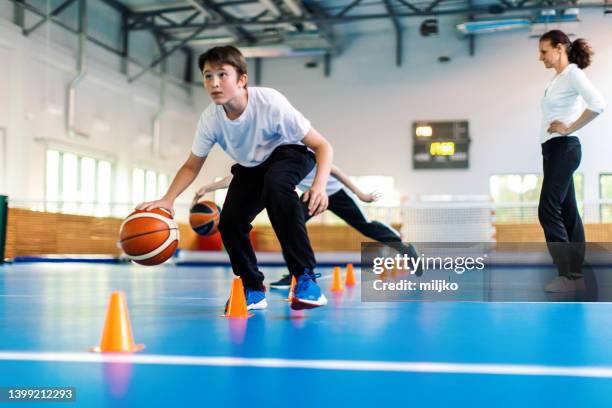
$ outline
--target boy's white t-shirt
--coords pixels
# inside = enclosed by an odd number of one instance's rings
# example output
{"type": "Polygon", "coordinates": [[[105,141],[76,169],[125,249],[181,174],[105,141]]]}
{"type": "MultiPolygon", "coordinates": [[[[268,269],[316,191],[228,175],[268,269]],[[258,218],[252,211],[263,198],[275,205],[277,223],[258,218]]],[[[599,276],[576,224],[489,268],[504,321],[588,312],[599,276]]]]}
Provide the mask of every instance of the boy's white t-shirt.
{"type": "Polygon", "coordinates": [[[278,146],[292,144],[302,144],[301,141],[311,129],[311,123],[279,92],[271,88],[255,87],[249,87],[247,107],[240,117],[234,120],[229,120],[222,105],[210,104],[203,112],[198,123],[192,147],[192,154],[201,157],[207,156],[216,142],[232,159],[244,167],[253,167],[265,161],[278,146]]]}
{"type": "MultiPolygon", "coordinates": [[[[330,174],[327,181],[326,188],[326,195],[330,196],[335,193],[342,189],[344,186],[337,178],[330,174]]],[[[316,173],[317,167],[316,164],[312,171],[298,184],[297,188],[304,192],[310,189],[313,183],[316,173]]]]}

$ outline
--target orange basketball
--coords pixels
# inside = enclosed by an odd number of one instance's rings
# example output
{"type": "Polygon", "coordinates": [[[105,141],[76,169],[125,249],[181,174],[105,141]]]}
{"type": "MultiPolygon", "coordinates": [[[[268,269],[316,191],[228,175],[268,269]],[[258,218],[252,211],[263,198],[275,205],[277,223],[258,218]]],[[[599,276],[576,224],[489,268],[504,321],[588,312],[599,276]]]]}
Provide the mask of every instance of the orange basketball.
{"type": "Polygon", "coordinates": [[[142,265],[157,265],[162,263],[169,259],[174,253],[178,245],[179,235],[178,227],[176,223],[169,212],[161,208],[157,208],[149,211],[136,210],[129,215],[122,223],[120,229],[120,244],[123,250],[130,259],[142,265]]]}
{"type": "Polygon", "coordinates": [[[190,211],[190,224],[193,230],[200,235],[212,235],[217,231],[218,223],[219,223],[220,209],[213,201],[204,201],[194,205],[190,211]]]}

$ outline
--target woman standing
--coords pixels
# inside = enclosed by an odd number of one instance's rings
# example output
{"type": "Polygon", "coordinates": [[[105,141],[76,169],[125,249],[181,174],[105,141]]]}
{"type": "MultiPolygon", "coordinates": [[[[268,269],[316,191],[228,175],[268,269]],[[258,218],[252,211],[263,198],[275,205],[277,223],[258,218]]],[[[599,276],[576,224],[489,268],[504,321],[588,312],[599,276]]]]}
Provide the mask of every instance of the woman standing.
{"type": "Polygon", "coordinates": [[[584,247],[585,237],[583,225],[577,206],[573,180],[573,174],[579,165],[581,158],[581,147],[578,131],[600,114],[605,108],[604,100],[582,71],[590,65],[593,53],[591,48],[584,39],[577,39],[572,42],[564,32],[557,30],[552,30],[541,36],[539,43],[540,59],[546,67],[554,69],[556,74],[545,91],[541,104],[543,117],[540,138],[542,145],[544,175],[538,210],[539,220],[544,232],[550,253],[559,271],[559,276],[555,277],[546,287],[547,292],[565,292],[584,289],[581,267],[584,259],[584,247]]]}

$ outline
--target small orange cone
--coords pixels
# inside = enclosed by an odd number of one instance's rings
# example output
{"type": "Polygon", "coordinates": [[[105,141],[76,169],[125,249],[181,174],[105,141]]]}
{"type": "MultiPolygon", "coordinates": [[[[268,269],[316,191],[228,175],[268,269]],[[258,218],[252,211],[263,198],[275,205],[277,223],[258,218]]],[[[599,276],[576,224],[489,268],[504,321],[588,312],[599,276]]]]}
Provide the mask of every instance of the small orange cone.
{"type": "Polygon", "coordinates": [[[341,276],[340,267],[334,267],[333,272],[333,277],[331,289],[332,292],[340,292],[344,290],[342,283],[341,276]]]}
{"type": "Polygon", "coordinates": [[[355,280],[353,264],[349,263],[346,267],[345,286],[348,287],[352,287],[356,285],[356,280],[355,280]]]}
{"type": "Polygon", "coordinates": [[[247,310],[246,300],[242,281],[240,277],[234,277],[230,294],[224,317],[235,318],[246,318],[250,317],[247,310]]]}
{"type": "Polygon", "coordinates": [[[294,293],[296,284],[296,280],[295,276],[292,275],[291,283],[288,297],[286,300],[286,301],[291,302],[294,296],[294,293]]]}
{"type": "Polygon", "coordinates": [[[95,352],[134,352],[142,350],[145,346],[142,344],[134,344],[126,299],[123,292],[116,291],[111,294],[101,341],[99,346],[89,349],[95,352]]]}

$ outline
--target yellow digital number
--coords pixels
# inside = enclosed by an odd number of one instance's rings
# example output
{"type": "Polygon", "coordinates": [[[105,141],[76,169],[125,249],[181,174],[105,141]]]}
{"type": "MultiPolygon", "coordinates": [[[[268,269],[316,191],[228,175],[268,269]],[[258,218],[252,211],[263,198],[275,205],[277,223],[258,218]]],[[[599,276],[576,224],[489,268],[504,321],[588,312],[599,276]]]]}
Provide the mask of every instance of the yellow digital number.
{"type": "Polygon", "coordinates": [[[416,129],[415,133],[417,137],[431,137],[433,134],[433,130],[431,126],[417,126],[416,129]]]}
{"type": "Polygon", "coordinates": [[[454,142],[435,142],[430,145],[430,154],[433,156],[450,156],[454,155],[455,151],[455,147],[454,142]]]}

